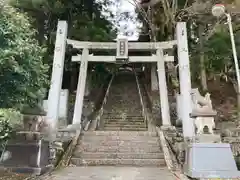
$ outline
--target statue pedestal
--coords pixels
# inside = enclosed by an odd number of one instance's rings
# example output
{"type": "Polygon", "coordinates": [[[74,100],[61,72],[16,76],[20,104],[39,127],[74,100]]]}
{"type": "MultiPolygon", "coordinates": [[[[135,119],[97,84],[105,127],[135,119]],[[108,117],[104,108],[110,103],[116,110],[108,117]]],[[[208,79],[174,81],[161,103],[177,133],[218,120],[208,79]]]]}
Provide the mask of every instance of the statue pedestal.
{"type": "Polygon", "coordinates": [[[186,160],[184,166],[184,174],[192,178],[201,178],[205,179],[214,178],[228,179],[233,178],[239,178],[240,176],[240,171],[238,171],[232,152],[230,146],[230,144],[220,143],[192,143],[187,146],[186,153],[186,160]]]}
{"type": "Polygon", "coordinates": [[[220,135],[216,134],[196,134],[195,138],[196,140],[196,142],[201,143],[221,143],[221,139],[220,135]]]}
{"type": "Polygon", "coordinates": [[[12,172],[31,174],[40,175],[53,168],[53,166],[50,162],[50,155],[49,142],[43,140],[39,138],[39,134],[38,133],[34,133],[30,132],[32,133],[17,134],[17,138],[14,140],[9,141],[7,145],[5,150],[9,155],[9,157],[2,162],[1,163],[1,168],[7,168],[11,169],[12,172]]]}

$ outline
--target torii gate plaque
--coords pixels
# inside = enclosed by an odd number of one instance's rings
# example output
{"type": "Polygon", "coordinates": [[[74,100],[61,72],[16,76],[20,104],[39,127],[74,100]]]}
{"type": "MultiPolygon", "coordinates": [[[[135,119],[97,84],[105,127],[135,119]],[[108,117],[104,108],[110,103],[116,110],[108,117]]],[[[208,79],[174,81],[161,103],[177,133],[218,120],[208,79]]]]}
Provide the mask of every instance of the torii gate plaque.
{"type": "Polygon", "coordinates": [[[117,42],[116,60],[116,64],[127,64],[129,59],[128,56],[128,39],[126,38],[120,38],[122,39],[118,39],[117,42]]]}

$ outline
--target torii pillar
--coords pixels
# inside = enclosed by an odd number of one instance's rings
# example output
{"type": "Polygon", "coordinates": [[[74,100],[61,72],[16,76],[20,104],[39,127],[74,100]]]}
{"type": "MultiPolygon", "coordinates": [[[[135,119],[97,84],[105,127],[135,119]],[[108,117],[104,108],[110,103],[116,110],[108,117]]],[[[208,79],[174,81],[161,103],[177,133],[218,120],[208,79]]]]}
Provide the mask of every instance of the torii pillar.
{"type": "Polygon", "coordinates": [[[157,54],[156,52],[157,58],[157,64],[158,82],[158,88],[160,96],[161,110],[162,124],[163,128],[172,126],[171,125],[171,123],[169,109],[168,93],[166,79],[165,65],[163,51],[162,49],[157,49],[157,54]]]}
{"type": "Polygon", "coordinates": [[[182,109],[181,115],[182,117],[183,134],[185,139],[193,139],[195,135],[194,121],[193,120],[190,116],[191,111],[192,113],[191,92],[191,79],[189,61],[188,42],[187,35],[186,22],[178,22],[177,25],[176,29],[177,41],[178,54],[179,68],[179,74],[180,88],[181,102],[180,106],[185,107],[180,109],[182,109]]]}
{"type": "Polygon", "coordinates": [[[59,21],[58,23],[56,39],[54,54],[53,66],[52,69],[51,84],[48,97],[48,110],[46,120],[48,127],[49,132],[52,139],[57,134],[53,133],[56,132],[58,127],[59,109],[60,92],[61,92],[63,74],[64,64],[65,54],[66,48],[67,32],[68,26],[66,21],[59,21]]]}

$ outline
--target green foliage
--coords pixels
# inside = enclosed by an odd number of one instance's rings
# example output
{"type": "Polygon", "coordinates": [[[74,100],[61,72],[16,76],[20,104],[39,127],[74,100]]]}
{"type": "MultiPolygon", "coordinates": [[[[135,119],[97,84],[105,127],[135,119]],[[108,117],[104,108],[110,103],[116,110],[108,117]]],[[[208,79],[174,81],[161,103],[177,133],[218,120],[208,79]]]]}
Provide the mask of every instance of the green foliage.
{"type": "Polygon", "coordinates": [[[106,41],[112,40],[116,35],[112,22],[108,20],[106,16],[103,15],[103,13],[112,15],[110,11],[106,9],[110,2],[109,0],[101,1],[92,0],[84,1],[75,0],[71,1],[57,0],[59,1],[51,0],[26,0],[22,1],[16,0],[11,0],[11,4],[28,13],[32,20],[33,24],[38,31],[38,35],[41,35],[39,41],[46,41],[44,35],[48,37],[47,41],[51,41],[51,43],[54,43],[54,39],[58,19],[68,21],[69,27],[69,37],[77,40],[106,41]]]}
{"type": "Polygon", "coordinates": [[[7,121],[10,126],[13,127],[18,127],[22,125],[23,115],[20,113],[21,112],[14,109],[0,109],[0,116],[3,120],[4,118],[4,121],[7,121]]]}
{"type": "MultiPolygon", "coordinates": [[[[70,1],[60,0],[11,0],[11,4],[16,7],[21,11],[23,11],[27,13],[31,20],[31,23],[37,30],[36,38],[38,39],[39,43],[44,45],[47,49],[47,50],[44,56],[44,62],[48,63],[50,66],[52,65],[54,46],[56,34],[56,29],[58,20],[67,20],[69,28],[68,31],[68,38],[85,41],[98,41],[102,42],[111,41],[116,37],[116,29],[113,23],[109,20],[112,15],[112,13],[108,10],[112,0],[105,0],[101,1],[93,0],[81,0],[83,1],[75,0],[70,1]]],[[[104,77],[105,77],[105,71],[98,71],[99,69],[97,67],[93,74],[93,78],[98,80],[97,82],[104,77]]],[[[65,66],[68,71],[70,67],[69,63],[71,55],[65,58],[65,66]]],[[[66,52],[70,55],[72,53],[66,52]]],[[[49,76],[51,73],[49,71],[49,76]]]]}
{"type": "Polygon", "coordinates": [[[44,95],[41,92],[43,87],[47,84],[47,77],[46,73],[49,67],[42,63],[42,60],[45,50],[39,46],[37,41],[34,39],[35,35],[35,31],[30,24],[27,16],[17,11],[13,8],[5,5],[2,9],[0,19],[0,87],[0,107],[5,108],[17,107],[20,108],[24,104],[35,104],[39,98],[44,95]]]}
{"type": "Polygon", "coordinates": [[[208,58],[205,59],[206,67],[207,71],[212,72],[218,73],[224,70],[224,67],[230,63],[231,65],[232,57],[232,51],[230,39],[228,32],[218,32],[209,39],[205,44],[205,53],[208,58]]]}
{"type": "Polygon", "coordinates": [[[11,135],[12,135],[13,129],[14,128],[21,125],[23,117],[22,116],[20,112],[13,109],[0,109],[0,151],[3,150],[4,147],[7,140],[10,139],[11,135]]]}
{"type": "MultiPolygon", "coordinates": [[[[206,72],[209,78],[213,78],[217,76],[228,77],[230,72],[234,71],[234,62],[232,52],[232,47],[228,30],[228,27],[225,25],[220,25],[216,30],[216,31],[207,41],[204,39],[203,49],[199,49],[199,42],[189,41],[190,45],[190,49],[192,57],[191,59],[192,63],[191,69],[195,77],[193,78],[198,78],[200,75],[199,69],[201,68],[197,62],[199,61],[199,57],[201,53],[204,53],[204,58],[205,64],[204,62],[206,72]]],[[[235,33],[235,41],[238,54],[240,53],[239,33],[235,33]]],[[[205,38],[204,35],[203,38],[205,38]]]]}
{"type": "Polygon", "coordinates": [[[104,66],[104,64],[100,63],[102,64],[98,63],[100,64],[96,64],[94,68],[94,70],[93,68],[90,76],[91,80],[91,85],[93,88],[101,86],[104,82],[102,81],[105,81],[108,76],[109,76],[110,72],[108,72],[104,66]]]}

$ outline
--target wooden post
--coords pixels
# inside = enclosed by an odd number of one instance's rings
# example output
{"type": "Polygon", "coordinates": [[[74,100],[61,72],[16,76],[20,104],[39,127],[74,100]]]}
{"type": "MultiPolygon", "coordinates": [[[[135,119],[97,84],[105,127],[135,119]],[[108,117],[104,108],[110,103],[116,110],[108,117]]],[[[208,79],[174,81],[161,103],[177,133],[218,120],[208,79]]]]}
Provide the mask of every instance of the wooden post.
{"type": "Polygon", "coordinates": [[[58,24],[56,39],[53,64],[51,80],[51,84],[48,97],[48,107],[47,116],[46,120],[49,127],[50,132],[52,135],[51,131],[56,131],[57,129],[59,114],[59,103],[60,95],[62,84],[63,72],[66,46],[67,34],[67,30],[68,26],[66,21],[59,21],[58,24]]]}
{"type": "Polygon", "coordinates": [[[84,98],[85,88],[87,75],[88,63],[89,50],[85,48],[82,53],[82,59],[80,67],[78,83],[77,90],[76,98],[75,103],[74,111],[73,120],[72,124],[81,124],[82,111],[84,98]]]}
{"type": "Polygon", "coordinates": [[[158,76],[159,90],[161,106],[162,124],[164,126],[171,126],[171,124],[169,110],[168,94],[166,81],[165,66],[164,61],[163,50],[161,49],[157,49],[157,60],[158,76]]]}
{"type": "Polygon", "coordinates": [[[178,22],[177,25],[177,42],[178,50],[179,70],[180,89],[181,99],[181,104],[179,105],[183,106],[181,116],[182,116],[183,134],[185,138],[188,138],[193,139],[195,135],[194,121],[190,118],[190,113],[192,112],[191,93],[191,80],[189,62],[188,44],[187,37],[186,23],[184,22],[178,22]]]}

